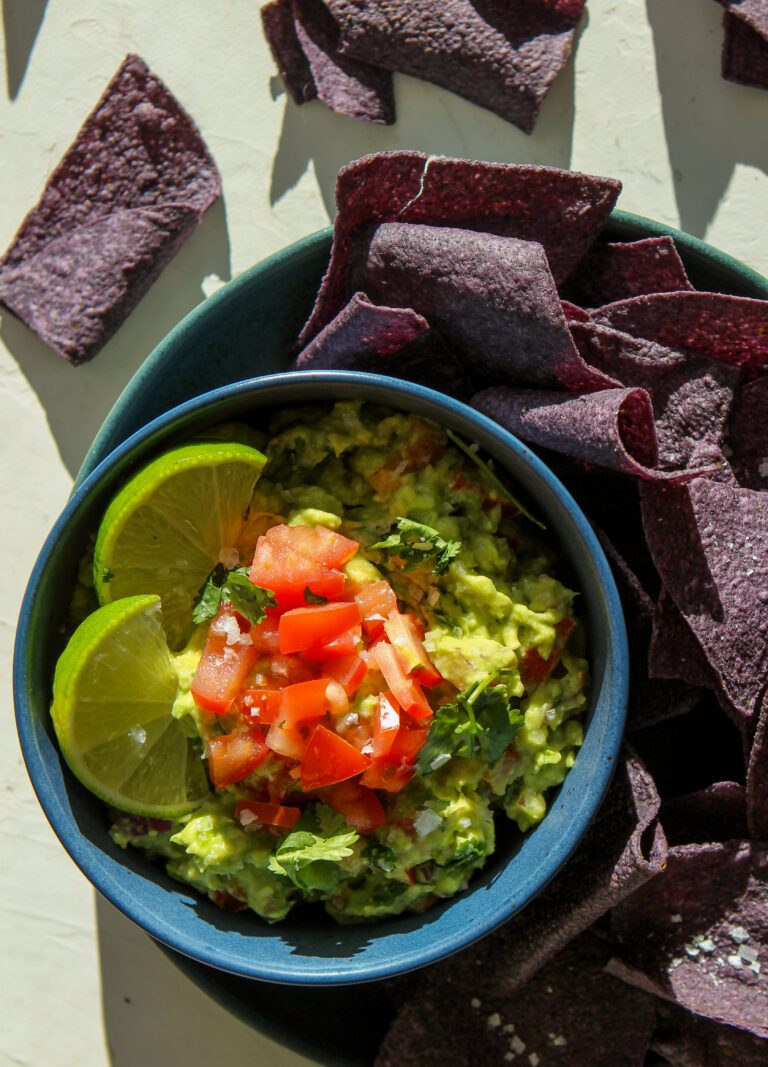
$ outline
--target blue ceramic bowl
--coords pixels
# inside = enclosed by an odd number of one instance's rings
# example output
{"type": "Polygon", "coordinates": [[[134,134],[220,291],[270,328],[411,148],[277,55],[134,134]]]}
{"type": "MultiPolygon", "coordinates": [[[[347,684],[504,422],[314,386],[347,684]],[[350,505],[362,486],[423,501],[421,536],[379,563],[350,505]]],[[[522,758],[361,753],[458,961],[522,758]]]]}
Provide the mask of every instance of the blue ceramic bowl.
{"type": "Polygon", "coordinates": [[[620,603],[607,562],[583,514],[559,481],[521,442],[479,413],[437,392],[385,377],[344,372],[278,374],[222,387],[179,406],[150,423],[113,451],[79,486],[52,531],[36,563],[23,604],[15,648],[14,685],[18,730],[30,777],[49,822],[76,864],[105,897],[159,941],[198,961],[241,976],[306,985],[360,982],[393,975],[436,961],[492,931],[531,900],[569,859],[606,792],[622,737],[628,684],[628,652],[620,603]],[[501,847],[465,892],[419,916],[411,915],[373,924],[339,927],[318,910],[299,910],[274,927],[247,913],[230,915],[171,879],[137,850],[121,851],[108,837],[105,807],[73,778],[59,754],[48,713],[53,669],[62,641],[59,630],[74,586],[78,561],[107,504],[125,477],[168,445],[222,421],[257,417],[265,409],[328,399],[361,399],[430,418],[480,445],[509,474],[545,522],[577,589],[587,628],[593,685],[585,743],[543,822],[525,836],[501,834],[501,847]]]}

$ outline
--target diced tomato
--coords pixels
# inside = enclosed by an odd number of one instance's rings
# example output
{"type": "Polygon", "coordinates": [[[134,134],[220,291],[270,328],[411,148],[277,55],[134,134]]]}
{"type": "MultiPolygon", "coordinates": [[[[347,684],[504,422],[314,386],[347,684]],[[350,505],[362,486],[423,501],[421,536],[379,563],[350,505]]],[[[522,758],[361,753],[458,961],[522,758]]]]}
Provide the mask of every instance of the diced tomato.
{"type": "Polygon", "coordinates": [[[303,654],[310,663],[322,663],[351,656],[356,653],[362,640],[362,631],[360,626],[353,626],[352,628],[326,644],[306,649],[303,654]]]}
{"type": "Polygon", "coordinates": [[[296,655],[283,656],[278,654],[270,658],[262,677],[268,687],[279,688],[284,688],[288,686],[313,679],[317,671],[301,657],[296,655]]]}
{"type": "Polygon", "coordinates": [[[292,759],[301,760],[306,750],[308,741],[312,732],[313,721],[323,717],[329,709],[327,691],[329,679],[325,677],[291,685],[282,691],[278,716],[271,726],[265,743],[275,752],[292,759]]]}
{"type": "Polygon", "coordinates": [[[281,616],[279,626],[280,651],[284,654],[303,651],[310,648],[327,644],[360,622],[360,610],[356,603],[330,603],[325,605],[289,610],[281,616]]]}
{"type": "Polygon", "coordinates": [[[401,790],[412,778],[414,771],[414,766],[418,753],[425,742],[429,732],[428,728],[400,726],[387,754],[374,760],[371,766],[361,777],[360,783],[370,788],[394,792],[401,790]]]}
{"type": "Polygon", "coordinates": [[[235,811],[235,817],[246,828],[254,821],[263,825],[273,826],[288,830],[293,829],[301,815],[301,808],[272,803],[248,800],[238,802],[235,811]],[[247,813],[255,818],[243,820],[242,816],[247,813]]]}
{"type": "Polygon", "coordinates": [[[541,656],[536,648],[529,649],[520,660],[518,666],[522,682],[526,690],[531,691],[547,680],[560,659],[563,650],[574,625],[574,621],[566,617],[555,626],[556,636],[550,656],[545,659],[541,656]]]}
{"type": "Polygon", "coordinates": [[[306,603],[304,593],[307,588],[315,595],[331,598],[343,594],[344,576],[340,569],[356,552],[358,543],[323,527],[296,526],[292,527],[282,524],[270,529],[258,540],[249,577],[255,584],[273,591],[278,599],[278,610],[282,611],[306,603]]]}
{"type": "Polygon", "coordinates": [[[255,650],[261,655],[276,655],[279,651],[278,622],[276,618],[267,617],[251,628],[250,634],[255,650]]]}
{"type": "Polygon", "coordinates": [[[347,780],[330,787],[322,792],[321,799],[335,811],[344,815],[346,822],[360,833],[367,835],[387,821],[384,809],[378,797],[369,789],[352,780],[347,780]]]}
{"type": "Polygon", "coordinates": [[[386,683],[394,698],[403,710],[418,720],[425,720],[432,716],[432,710],[418,683],[407,676],[402,662],[395,648],[387,642],[380,642],[373,648],[373,654],[386,683]]]}
{"type": "Polygon", "coordinates": [[[373,757],[377,759],[386,756],[390,751],[400,727],[400,716],[395,703],[388,694],[382,693],[379,697],[373,721],[372,741],[373,757]]]}
{"type": "Polygon", "coordinates": [[[408,676],[416,679],[420,684],[431,687],[439,683],[443,678],[430,660],[414,621],[414,616],[402,614],[395,610],[390,612],[384,624],[386,634],[399,656],[406,669],[408,676]]]}
{"type": "Polygon", "coordinates": [[[364,586],[354,598],[360,609],[363,622],[363,629],[368,637],[373,638],[379,637],[384,631],[384,623],[390,612],[397,609],[396,595],[387,581],[379,581],[364,586]]]}
{"type": "Polygon", "coordinates": [[[241,713],[249,720],[263,724],[270,724],[274,722],[279,712],[281,701],[281,694],[280,690],[258,689],[246,689],[242,694],[240,701],[241,713]]]}
{"type": "Polygon", "coordinates": [[[370,764],[370,759],[365,756],[352,745],[321,724],[316,726],[311,736],[301,764],[301,783],[304,790],[309,791],[339,782],[355,776],[365,770],[370,764]]]}
{"type": "Polygon", "coordinates": [[[249,775],[267,758],[269,751],[265,743],[263,733],[256,728],[237,730],[208,741],[208,769],[211,780],[216,789],[225,789],[249,775]]]}
{"type": "Polygon", "coordinates": [[[327,674],[342,685],[348,697],[353,696],[360,686],[368,673],[369,667],[362,653],[327,662],[325,669],[327,674]]]}
{"type": "Polygon", "coordinates": [[[202,655],[192,682],[191,690],[193,698],[198,706],[217,715],[226,713],[237,696],[257,658],[257,653],[247,635],[243,635],[231,643],[231,633],[240,631],[235,615],[226,604],[222,606],[210,626],[202,655]]]}

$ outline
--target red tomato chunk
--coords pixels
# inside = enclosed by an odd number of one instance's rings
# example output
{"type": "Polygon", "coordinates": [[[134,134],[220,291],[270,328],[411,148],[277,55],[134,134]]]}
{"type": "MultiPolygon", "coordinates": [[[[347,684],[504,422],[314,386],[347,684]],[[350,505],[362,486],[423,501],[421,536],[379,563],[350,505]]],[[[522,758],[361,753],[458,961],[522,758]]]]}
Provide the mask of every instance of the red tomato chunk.
{"type": "Polygon", "coordinates": [[[301,809],[297,807],[285,806],[274,803],[246,800],[238,803],[235,809],[235,818],[246,828],[250,825],[258,824],[278,827],[287,830],[293,829],[301,815],[301,809]]]}
{"type": "Polygon", "coordinates": [[[263,733],[257,728],[239,730],[208,741],[208,769],[214,788],[225,789],[246,777],[256,769],[269,755],[269,751],[265,743],[263,733]]]}
{"type": "Polygon", "coordinates": [[[205,646],[191,686],[192,696],[198,706],[217,715],[226,713],[238,695],[257,659],[257,654],[248,634],[242,634],[235,614],[228,605],[223,605],[210,626],[205,646]]]}
{"type": "Polygon", "coordinates": [[[278,599],[278,610],[283,611],[306,603],[305,590],[309,589],[312,594],[329,598],[341,596],[344,588],[344,576],[341,569],[357,551],[358,543],[321,526],[314,527],[302,526],[290,527],[283,524],[271,528],[258,540],[250,573],[251,580],[258,586],[272,590],[278,599]]]}
{"type": "Polygon", "coordinates": [[[280,617],[279,632],[280,651],[284,654],[299,652],[329,643],[360,622],[360,611],[355,603],[332,603],[320,606],[289,610],[280,617]]]}
{"type": "Polygon", "coordinates": [[[306,792],[351,778],[365,770],[370,764],[370,760],[348,742],[321,724],[316,726],[310,738],[301,766],[301,785],[306,792]]]}

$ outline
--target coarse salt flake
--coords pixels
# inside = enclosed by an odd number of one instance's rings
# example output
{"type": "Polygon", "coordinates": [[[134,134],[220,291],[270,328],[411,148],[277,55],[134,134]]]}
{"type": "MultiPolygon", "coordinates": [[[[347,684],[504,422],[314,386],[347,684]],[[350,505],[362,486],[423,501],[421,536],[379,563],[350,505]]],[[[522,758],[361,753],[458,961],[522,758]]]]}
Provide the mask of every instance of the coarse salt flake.
{"type": "Polygon", "coordinates": [[[498,1012],[494,1012],[488,1016],[487,1021],[487,1026],[494,1029],[499,1027],[501,1024],[501,1018],[498,1012]]]}
{"type": "Polygon", "coordinates": [[[510,1047],[517,1055],[521,1054],[525,1051],[526,1045],[524,1041],[516,1034],[510,1041],[510,1047]]]}
{"type": "Polygon", "coordinates": [[[676,924],[682,923],[683,919],[682,914],[676,913],[670,916],[670,922],[676,924]]]}
{"type": "Polygon", "coordinates": [[[219,562],[228,570],[232,570],[238,567],[240,563],[240,558],[238,549],[232,546],[222,547],[219,554],[219,562]]]}
{"type": "Polygon", "coordinates": [[[732,955],[727,957],[727,961],[733,968],[738,970],[742,969],[742,958],[738,955],[732,955]]]}
{"type": "Polygon", "coordinates": [[[134,741],[139,744],[143,744],[146,742],[147,734],[145,728],[138,726],[133,726],[128,732],[128,736],[134,741]]]}
{"type": "Polygon", "coordinates": [[[729,931],[729,935],[734,942],[738,944],[744,944],[750,940],[750,935],[743,927],[738,926],[733,928],[729,931]]]}
{"type": "Polygon", "coordinates": [[[540,1060],[539,1056],[534,1052],[528,1056],[529,1064],[533,1067],[538,1067],[540,1060]]]}
{"type": "Polygon", "coordinates": [[[482,1002],[477,996],[471,998],[470,1003],[471,1007],[476,1009],[480,1007],[482,1002]]]}

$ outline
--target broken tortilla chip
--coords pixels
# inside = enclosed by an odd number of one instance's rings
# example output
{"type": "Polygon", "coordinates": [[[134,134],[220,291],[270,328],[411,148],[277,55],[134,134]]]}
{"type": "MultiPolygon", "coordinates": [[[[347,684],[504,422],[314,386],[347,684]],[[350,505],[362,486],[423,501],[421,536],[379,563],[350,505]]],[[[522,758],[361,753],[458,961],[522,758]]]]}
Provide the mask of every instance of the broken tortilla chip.
{"type": "Polygon", "coordinates": [[[693,289],[673,239],[667,236],[645,238],[631,242],[608,242],[595,244],[563,288],[562,296],[583,308],[593,308],[644,294],[678,291],[693,289]]]}
{"type": "Polygon", "coordinates": [[[369,223],[398,221],[482,231],[542,244],[556,284],[564,280],[586,252],[604,226],[622,187],[618,181],[538,166],[483,163],[436,157],[416,152],[395,152],[370,155],[341,168],[337,179],[336,194],[337,212],[330,263],[311,315],[299,340],[304,345],[341,309],[350,296],[348,265],[351,239],[356,230],[369,223]]]}
{"type": "Polygon", "coordinates": [[[0,264],[0,301],[61,356],[76,365],[94,357],[114,333],[199,222],[204,212],[221,194],[219,173],[194,123],[164,85],[138,56],[129,54],[49,180],[38,204],[27,216],[0,264]]]}
{"type": "Polygon", "coordinates": [[[764,89],[768,88],[768,11],[763,0],[717,0],[726,9],[723,18],[724,35],[721,64],[722,77],[727,80],[746,86],[764,89]]]}

